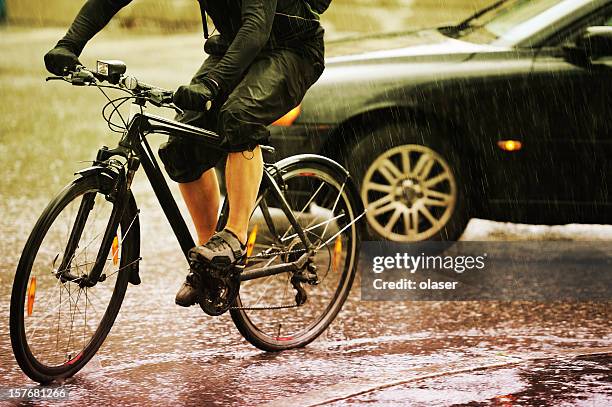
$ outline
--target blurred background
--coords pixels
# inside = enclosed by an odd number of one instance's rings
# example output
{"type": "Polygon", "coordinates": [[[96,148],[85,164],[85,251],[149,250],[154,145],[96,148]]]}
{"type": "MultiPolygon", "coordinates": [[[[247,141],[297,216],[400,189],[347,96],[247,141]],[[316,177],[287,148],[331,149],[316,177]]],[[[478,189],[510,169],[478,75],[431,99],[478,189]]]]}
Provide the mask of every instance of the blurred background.
{"type": "MultiPolygon", "coordinates": [[[[492,2],[488,0],[334,0],[333,5],[322,17],[328,33],[328,40],[354,34],[387,32],[435,25],[455,21],[492,2]]],[[[116,28],[143,30],[157,30],[165,32],[180,31],[194,31],[200,29],[200,18],[196,0],[134,0],[131,5],[123,10],[111,24],[116,28]]],[[[0,0],[0,8],[4,9],[5,18],[10,24],[37,26],[64,26],[70,23],[83,2],[72,0],[49,0],[44,2],[45,6],[41,8],[39,0],[0,0]]]]}
{"type": "MultiPolygon", "coordinates": [[[[51,195],[70,179],[74,171],[83,166],[82,160],[90,159],[101,144],[114,145],[117,136],[109,132],[99,115],[105,99],[98,92],[74,88],[56,83],[44,85],[46,73],[42,57],[64,34],[85,0],[0,0],[0,51],[3,56],[0,60],[0,88],[3,94],[12,95],[8,103],[0,104],[0,148],[4,175],[0,181],[1,211],[16,215],[2,217],[0,224],[4,235],[14,235],[18,242],[4,241],[0,247],[16,249],[51,195]],[[22,213],[24,205],[33,209],[31,213],[22,213]],[[40,166],[44,163],[48,171],[41,173],[40,166]],[[41,203],[34,204],[32,198],[41,198],[41,203]],[[16,200],[23,200],[21,204],[14,205],[16,200]]],[[[204,59],[201,20],[197,0],[133,0],[86,47],[80,59],[87,66],[92,66],[97,59],[120,59],[127,63],[129,72],[148,82],[171,89],[182,83],[187,83],[204,59]]],[[[322,16],[328,44],[326,55],[331,56],[350,51],[355,42],[342,40],[395,31],[408,31],[460,21],[493,0],[333,0],[332,5],[322,16]]],[[[154,144],[164,142],[161,136],[154,144]]]]}

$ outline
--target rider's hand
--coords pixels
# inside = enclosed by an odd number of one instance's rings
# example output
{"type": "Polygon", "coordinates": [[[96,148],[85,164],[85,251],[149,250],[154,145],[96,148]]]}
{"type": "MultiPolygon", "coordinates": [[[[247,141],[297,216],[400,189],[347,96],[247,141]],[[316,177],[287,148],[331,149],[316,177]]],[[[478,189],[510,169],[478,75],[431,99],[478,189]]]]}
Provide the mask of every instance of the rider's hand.
{"type": "Polygon", "coordinates": [[[75,70],[76,66],[81,65],[81,64],[76,55],[71,51],[62,47],[55,47],[47,53],[44,57],[45,64],[48,71],[55,75],[64,75],[67,71],[71,71],[75,70]]]}
{"type": "Polygon", "coordinates": [[[173,99],[174,104],[180,108],[185,110],[204,111],[209,109],[212,101],[215,99],[219,91],[215,83],[206,81],[208,82],[194,84],[185,86],[180,86],[174,94],[173,99]]]}

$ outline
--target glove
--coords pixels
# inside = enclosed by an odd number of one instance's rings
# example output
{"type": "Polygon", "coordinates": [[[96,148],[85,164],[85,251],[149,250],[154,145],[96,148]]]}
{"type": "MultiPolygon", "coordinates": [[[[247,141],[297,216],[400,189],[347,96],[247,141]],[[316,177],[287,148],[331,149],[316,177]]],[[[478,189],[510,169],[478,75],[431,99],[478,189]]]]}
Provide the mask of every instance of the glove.
{"type": "Polygon", "coordinates": [[[223,56],[227,51],[230,45],[230,44],[221,37],[221,35],[214,35],[210,37],[206,41],[204,45],[204,50],[206,54],[210,55],[219,56],[223,56]]]}
{"type": "Polygon", "coordinates": [[[48,71],[55,75],[64,75],[68,71],[75,70],[76,66],[81,64],[76,55],[71,51],[62,47],[55,47],[44,56],[45,65],[48,71]]]}
{"type": "Polygon", "coordinates": [[[201,111],[205,111],[210,109],[212,103],[219,93],[219,87],[214,81],[210,80],[203,81],[205,82],[184,86],[180,86],[175,92],[173,96],[173,101],[175,105],[184,110],[201,111]]]}

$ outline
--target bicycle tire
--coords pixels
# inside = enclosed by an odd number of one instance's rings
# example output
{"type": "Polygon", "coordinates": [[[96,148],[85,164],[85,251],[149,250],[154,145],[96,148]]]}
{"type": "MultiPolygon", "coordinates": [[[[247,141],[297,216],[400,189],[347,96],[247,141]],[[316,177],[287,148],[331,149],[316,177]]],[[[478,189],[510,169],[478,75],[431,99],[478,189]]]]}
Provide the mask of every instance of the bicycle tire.
{"type": "MultiPolygon", "coordinates": [[[[76,179],[62,190],[48,205],[39,218],[28,239],[21,256],[16,272],[12,291],[10,311],[10,337],[15,358],[22,371],[32,380],[43,384],[70,377],[83,368],[96,353],[106,338],[117,316],[126,292],[129,278],[128,265],[137,263],[139,252],[139,229],[137,224],[132,234],[128,233],[121,245],[122,253],[119,268],[127,272],[118,272],[111,299],[95,332],[83,350],[72,359],[59,366],[47,366],[40,362],[32,353],[26,337],[24,317],[24,309],[28,284],[32,267],[41,245],[50,228],[59,215],[71,202],[89,192],[102,193],[109,192],[114,181],[102,173],[93,173],[76,179]]],[[[128,230],[131,222],[137,222],[138,212],[131,192],[120,223],[121,230],[128,230]]]]}

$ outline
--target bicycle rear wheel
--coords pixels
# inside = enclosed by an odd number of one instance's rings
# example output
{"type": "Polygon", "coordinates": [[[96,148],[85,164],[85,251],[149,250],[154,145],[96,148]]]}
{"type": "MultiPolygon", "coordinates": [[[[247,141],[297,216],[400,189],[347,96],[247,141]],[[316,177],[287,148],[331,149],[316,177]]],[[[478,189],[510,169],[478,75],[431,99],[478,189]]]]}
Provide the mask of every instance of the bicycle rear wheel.
{"type": "MultiPolygon", "coordinates": [[[[359,243],[358,227],[355,222],[358,215],[357,195],[352,183],[345,173],[326,161],[306,157],[298,160],[293,159],[278,163],[284,184],[284,195],[294,215],[310,239],[319,249],[314,258],[319,281],[317,285],[301,284],[308,297],[304,304],[298,306],[295,296],[297,291],[291,283],[291,272],[242,282],[239,296],[230,312],[233,320],[241,334],[253,345],[265,351],[280,351],[304,346],[318,337],[335,318],[345,301],[352,285],[357,266],[359,243]]],[[[251,219],[249,237],[252,247],[246,270],[270,266],[285,262],[294,261],[305,252],[304,247],[278,202],[264,192],[251,219]],[[265,212],[271,214],[266,222],[265,212]]]]}
{"type": "Polygon", "coordinates": [[[103,270],[104,280],[89,288],[80,284],[83,275],[88,275],[95,263],[114,204],[106,199],[112,183],[109,178],[98,174],[94,174],[76,180],[65,188],[47,207],[33,229],[23,251],[15,276],[11,300],[10,319],[10,330],[12,346],[17,362],[27,376],[36,382],[45,383],[72,376],[84,366],[98,350],[109,332],[122,303],[128,282],[128,269],[136,260],[138,251],[135,245],[139,243],[137,215],[131,195],[128,207],[124,212],[111,250],[102,257],[105,261],[103,270]]]}

